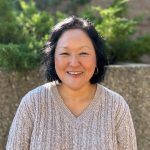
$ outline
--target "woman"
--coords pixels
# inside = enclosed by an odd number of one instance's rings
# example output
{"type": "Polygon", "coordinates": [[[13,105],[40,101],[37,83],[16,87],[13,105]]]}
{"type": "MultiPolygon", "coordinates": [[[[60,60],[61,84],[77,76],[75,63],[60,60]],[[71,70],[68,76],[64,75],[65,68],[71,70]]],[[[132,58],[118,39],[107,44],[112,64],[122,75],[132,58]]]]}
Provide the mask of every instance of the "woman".
{"type": "Polygon", "coordinates": [[[93,25],[89,22],[80,18],[74,17],[70,17],[57,24],[53,30],[50,38],[44,49],[45,56],[44,61],[46,65],[46,75],[49,82],[31,91],[23,97],[12,124],[10,131],[6,148],[8,150],[56,150],[137,150],[135,133],[133,124],[128,105],[120,95],[99,84],[97,84],[103,80],[105,73],[105,68],[106,62],[103,49],[103,40],[98,34],[93,25]]]}

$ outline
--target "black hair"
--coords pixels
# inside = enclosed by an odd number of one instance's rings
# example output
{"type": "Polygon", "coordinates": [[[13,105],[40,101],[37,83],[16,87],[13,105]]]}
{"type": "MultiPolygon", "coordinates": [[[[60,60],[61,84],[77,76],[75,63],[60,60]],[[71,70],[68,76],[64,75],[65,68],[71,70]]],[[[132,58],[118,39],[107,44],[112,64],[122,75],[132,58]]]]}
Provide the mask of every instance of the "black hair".
{"type": "Polygon", "coordinates": [[[56,46],[59,39],[64,32],[70,29],[80,29],[86,33],[89,37],[90,38],[95,49],[96,56],[96,60],[97,66],[96,71],[93,75],[90,80],[90,83],[94,84],[99,82],[103,81],[105,75],[107,62],[106,59],[104,51],[104,42],[103,38],[99,35],[94,26],[90,21],[80,18],[73,16],[70,17],[65,19],[54,26],[53,31],[52,29],[51,35],[48,41],[43,49],[44,58],[43,61],[46,67],[45,73],[47,80],[51,82],[53,81],[57,81],[61,82],[61,81],[58,76],[55,69],[55,63],[54,59],[55,51],[56,46]]]}

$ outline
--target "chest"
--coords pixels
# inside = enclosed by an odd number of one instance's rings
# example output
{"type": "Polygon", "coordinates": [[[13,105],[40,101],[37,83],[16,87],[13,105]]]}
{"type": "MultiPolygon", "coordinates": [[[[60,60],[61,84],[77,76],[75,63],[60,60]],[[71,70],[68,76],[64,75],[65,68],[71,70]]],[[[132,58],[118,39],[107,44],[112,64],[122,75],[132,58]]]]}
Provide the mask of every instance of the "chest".
{"type": "Polygon", "coordinates": [[[86,118],[79,119],[81,120],[69,118],[60,112],[56,111],[53,112],[45,112],[40,115],[42,116],[38,116],[35,121],[33,130],[32,135],[30,147],[31,150],[49,150],[47,149],[56,150],[83,150],[87,149],[98,150],[113,150],[117,149],[116,146],[116,139],[114,122],[112,117],[108,112],[106,117],[106,112],[104,111],[100,113],[99,112],[91,113],[91,115],[85,119],[86,118]],[[48,115],[49,113],[53,113],[53,115],[48,115]]]}

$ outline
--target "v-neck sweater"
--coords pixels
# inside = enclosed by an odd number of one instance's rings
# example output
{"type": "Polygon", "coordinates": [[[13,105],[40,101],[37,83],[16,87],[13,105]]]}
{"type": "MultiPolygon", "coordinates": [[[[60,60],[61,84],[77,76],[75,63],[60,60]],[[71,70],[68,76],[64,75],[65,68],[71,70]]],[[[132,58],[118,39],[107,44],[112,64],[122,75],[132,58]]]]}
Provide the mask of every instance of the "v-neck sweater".
{"type": "Polygon", "coordinates": [[[71,112],[64,103],[61,97],[57,88],[57,84],[53,83],[47,83],[27,93],[22,99],[15,116],[11,126],[6,147],[6,150],[137,150],[136,138],[135,133],[134,127],[132,119],[128,105],[122,96],[115,92],[99,84],[98,83],[94,98],[91,101],[87,108],[82,112],[80,116],[76,117],[71,112]]]}

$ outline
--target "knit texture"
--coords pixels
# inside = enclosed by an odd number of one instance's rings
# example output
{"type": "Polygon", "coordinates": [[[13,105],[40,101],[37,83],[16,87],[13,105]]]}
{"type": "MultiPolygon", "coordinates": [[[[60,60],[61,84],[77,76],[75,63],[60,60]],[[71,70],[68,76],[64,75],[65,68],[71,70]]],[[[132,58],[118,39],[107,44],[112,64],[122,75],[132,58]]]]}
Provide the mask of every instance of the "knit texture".
{"type": "Polygon", "coordinates": [[[123,97],[118,94],[99,84],[97,84],[97,89],[94,97],[91,102],[88,106],[82,113],[79,117],[75,117],[63,102],[62,98],[59,94],[56,84],[52,83],[47,83],[27,93],[22,99],[13,121],[11,126],[7,143],[6,150],[137,150],[136,139],[134,127],[129,108],[126,102],[123,97]]]}

